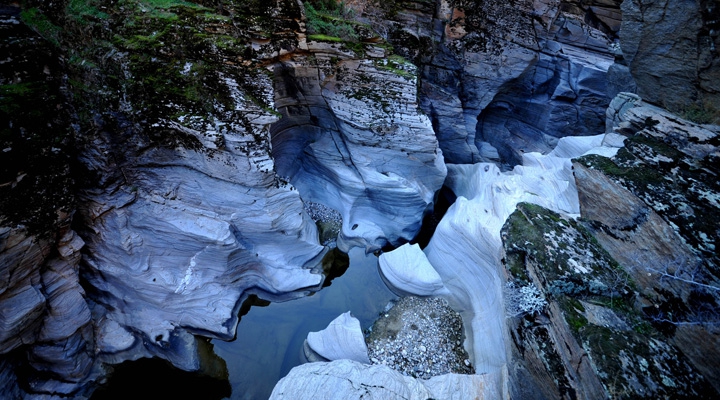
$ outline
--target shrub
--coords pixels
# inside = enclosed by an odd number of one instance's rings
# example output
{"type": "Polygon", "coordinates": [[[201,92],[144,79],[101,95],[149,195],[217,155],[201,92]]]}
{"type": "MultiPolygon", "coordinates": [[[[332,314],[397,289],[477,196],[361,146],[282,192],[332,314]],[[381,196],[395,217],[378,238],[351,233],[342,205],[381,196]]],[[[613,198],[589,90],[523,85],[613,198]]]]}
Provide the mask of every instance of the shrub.
{"type": "Polygon", "coordinates": [[[359,38],[355,28],[355,23],[349,20],[354,16],[354,11],[346,7],[344,2],[336,3],[332,0],[328,1],[318,1],[317,8],[310,3],[305,4],[308,32],[312,35],[324,35],[328,37],[336,37],[344,40],[353,41],[357,41],[359,38]]]}
{"type": "Polygon", "coordinates": [[[534,314],[543,310],[547,303],[547,302],[539,289],[532,283],[525,286],[517,287],[511,282],[509,282],[506,287],[506,307],[507,311],[510,316],[519,316],[527,314],[534,314]]]}

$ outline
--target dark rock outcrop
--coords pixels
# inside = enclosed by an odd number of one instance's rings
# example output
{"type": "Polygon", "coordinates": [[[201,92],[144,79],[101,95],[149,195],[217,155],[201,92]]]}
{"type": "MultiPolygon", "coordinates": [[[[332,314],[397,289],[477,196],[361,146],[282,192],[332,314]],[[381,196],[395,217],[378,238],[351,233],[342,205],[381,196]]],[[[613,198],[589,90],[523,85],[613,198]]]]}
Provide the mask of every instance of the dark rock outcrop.
{"type": "Polygon", "coordinates": [[[590,221],[594,236],[624,267],[637,283],[641,297],[636,304],[653,326],[665,334],[669,341],[684,353],[693,367],[703,375],[717,391],[718,372],[717,353],[719,315],[717,306],[720,302],[717,289],[719,263],[715,249],[720,243],[717,229],[720,206],[717,200],[720,189],[717,184],[717,142],[720,132],[717,126],[701,126],[644,103],[636,98],[615,117],[614,129],[619,132],[635,135],[626,141],[627,145],[613,160],[590,157],[579,159],[576,171],[583,215],[590,221]]]}
{"type": "Polygon", "coordinates": [[[623,21],[620,33],[620,42],[625,62],[637,83],[638,94],[644,99],[651,103],[675,110],[681,110],[694,104],[701,106],[707,105],[717,107],[720,102],[720,6],[716,1],[701,1],[697,0],[680,2],[660,1],[642,2],[634,0],[626,0],[622,4],[623,21]]]}
{"type": "Polygon", "coordinates": [[[493,1],[439,1],[434,8],[428,2],[390,2],[384,7],[393,11],[386,25],[388,38],[402,54],[419,64],[421,73],[421,107],[431,119],[446,160],[451,163],[465,163],[483,161],[500,161],[507,169],[519,164],[522,151],[550,151],[560,136],[596,134],[602,132],[603,114],[610,99],[606,94],[607,84],[605,74],[614,59],[608,46],[616,35],[620,20],[619,3],[614,1],[592,4],[555,1],[523,1],[510,4],[493,1]]]}
{"type": "MultiPolygon", "coordinates": [[[[538,287],[536,292],[527,291],[520,299],[526,303],[534,296],[543,297],[548,305],[540,312],[527,312],[508,321],[512,334],[511,391],[517,398],[654,398],[661,397],[684,398],[712,398],[711,378],[705,376],[673,341],[652,325],[651,321],[635,303],[647,295],[641,288],[647,287],[647,280],[633,280],[638,274],[626,272],[609,254],[627,254],[627,250],[603,247],[607,242],[585,227],[583,221],[563,220],[559,215],[535,206],[524,204],[510,218],[503,229],[507,274],[514,287],[538,287]]],[[[588,208],[584,195],[597,198],[602,194],[586,192],[587,177],[581,173],[577,176],[582,205],[588,208]]],[[[652,231],[653,227],[644,226],[645,232],[652,231]]],[[[628,241],[628,246],[642,245],[628,241]]],[[[605,199],[611,199],[612,195],[606,194],[605,199]]],[[[634,237],[635,233],[628,232],[628,236],[634,237]]]]}

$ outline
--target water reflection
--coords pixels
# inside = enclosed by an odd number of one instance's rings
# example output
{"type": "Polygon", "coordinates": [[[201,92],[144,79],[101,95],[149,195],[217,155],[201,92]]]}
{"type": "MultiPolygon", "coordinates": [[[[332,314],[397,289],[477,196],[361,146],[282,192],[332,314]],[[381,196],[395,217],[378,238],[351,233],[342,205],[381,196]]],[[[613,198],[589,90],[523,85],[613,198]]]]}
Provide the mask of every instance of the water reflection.
{"type": "MultiPolygon", "coordinates": [[[[396,297],[382,282],[377,269],[377,257],[365,254],[361,249],[353,249],[349,254],[349,267],[345,266],[342,255],[337,253],[327,280],[333,284],[310,296],[282,303],[273,303],[263,307],[253,307],[241,318],[235,342],[213,341],[216,354],[226,361],[232,392],[230,399],[267,399],[277,381],[286,375],[292,367],[301,364],[302,345],[309,332],[323,330],[334,318],[347,311],[351,311],[354,316],[359,319],[363,328],[369,327],[388,302],[396,297]]],[[[326,270],[331,266],[327,263],[326,270]]]]}
{"type": "Polygon", "coordinates": [[[91,397],[92,400],[131,399],[205,399],[210,400],[226,398],[231,395],[231,386],[227,378],[227,370],[224,376],[211,376],[201,372],[188,372],[180,370],[174,367],[167,361],[157,358],[149,359],[145,358],[134,361],[127,361],[114,367],[114,371],[107,385],[96,390],[91,397]]]}

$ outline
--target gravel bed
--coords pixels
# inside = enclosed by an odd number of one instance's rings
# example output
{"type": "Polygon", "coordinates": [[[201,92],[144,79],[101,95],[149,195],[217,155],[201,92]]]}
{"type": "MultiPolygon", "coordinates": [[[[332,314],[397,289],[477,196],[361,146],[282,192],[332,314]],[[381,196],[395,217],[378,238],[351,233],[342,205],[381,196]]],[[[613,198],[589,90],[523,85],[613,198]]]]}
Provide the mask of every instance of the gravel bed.
{"type": "Polygon", "coordinates": [[[438,298],[422,298],[410,296],[402,298],[394,304],[389,304],[386,310],[366,333],[369,356],[373,364],[384,364],[408,376],[425,379],[435,376],[450,373],[473,374],[474,369],[463,346],[464,337],[462,320],[459,314],[450,308],[445,300],[438,298]]]}

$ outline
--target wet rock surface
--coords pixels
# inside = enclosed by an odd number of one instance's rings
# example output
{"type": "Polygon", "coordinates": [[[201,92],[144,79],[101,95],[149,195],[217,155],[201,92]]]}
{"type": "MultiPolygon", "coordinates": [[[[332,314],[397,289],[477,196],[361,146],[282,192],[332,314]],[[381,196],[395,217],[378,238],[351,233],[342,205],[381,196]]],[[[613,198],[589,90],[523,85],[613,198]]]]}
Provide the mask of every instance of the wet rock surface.
{"type": "Polygon", "coordinates": [[[446,300],[435,297],[424,298],[409,296],[400,299],[387,310],[366,332],[366,341],[368,345],[368,353],[372,363],[385,365],[407,376],[424,379],[449,373],[474,374],[474,369],[463,346],[464,342],[462,320],[459,314],[450,308],[446,300]]]}

